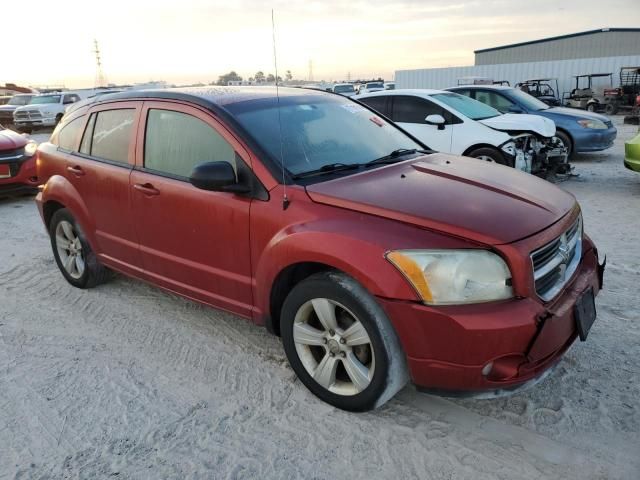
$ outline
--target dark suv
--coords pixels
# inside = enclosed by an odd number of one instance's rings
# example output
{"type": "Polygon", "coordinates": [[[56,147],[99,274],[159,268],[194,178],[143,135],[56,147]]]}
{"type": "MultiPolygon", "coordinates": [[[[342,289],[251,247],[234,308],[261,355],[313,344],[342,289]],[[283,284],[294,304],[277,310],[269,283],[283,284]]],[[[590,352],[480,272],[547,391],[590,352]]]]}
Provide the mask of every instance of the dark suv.
{"type": "Polygon", "coordinates": [[[50,237],[55,260],[66,280],[78,288],[92,287],[107,279],[109,268],[195,300],[245,317],[281,336],[290,364],[305,385],[322,399],[343,409],[364,410],[383,404],[410,379],[420,387],[471,392],[517,386],[534,379],[558,361],[578,336],[584,340],[595,318],[594,298],[602,285],[597,250],[584,232],[580,207],[572,196],[549,183],[506,167],[434,152],[368,108],[340,95],[308,90],[249,87],[193,89],[121,93],[83,105],[67,115],[39,151],[39,174],[46,182],[36,200],[50,237]]]}

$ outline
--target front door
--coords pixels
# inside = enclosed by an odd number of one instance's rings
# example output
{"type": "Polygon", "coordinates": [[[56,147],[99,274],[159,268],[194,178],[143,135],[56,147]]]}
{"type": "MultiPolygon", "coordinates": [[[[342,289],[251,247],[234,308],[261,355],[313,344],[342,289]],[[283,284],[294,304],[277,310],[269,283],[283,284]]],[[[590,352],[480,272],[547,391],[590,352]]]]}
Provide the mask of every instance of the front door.
{"type": "Polygon", "coordinates": [[[404,95],[392,96],[393,100],[391,119],[425,144],[431,149],[440,152],[451,153],[451,148],[452,130],[451,125],[446,123],[442,126],[430,125],[425,122],[426,117],[430,115],[442,115],[446,120],[444,109],[430,101],[419,97],[404,95]]]}
{"type": "Polygon", "coordinates": [[[188,178],[194,166],[200,163],[214,161],[227,161],[236,169],[238,162],[250,163],[248,154],[224,127],[203,110],[175,102],[144,102],[138,135],[137,164],[131,175],[130,188],[134,218],[146,275],[154,282],[176,292],[247,317],[251,316],[252,296],[249,232],[249,220],[250,198],[229,193],[205,191],[190,185],[188,178]]]}

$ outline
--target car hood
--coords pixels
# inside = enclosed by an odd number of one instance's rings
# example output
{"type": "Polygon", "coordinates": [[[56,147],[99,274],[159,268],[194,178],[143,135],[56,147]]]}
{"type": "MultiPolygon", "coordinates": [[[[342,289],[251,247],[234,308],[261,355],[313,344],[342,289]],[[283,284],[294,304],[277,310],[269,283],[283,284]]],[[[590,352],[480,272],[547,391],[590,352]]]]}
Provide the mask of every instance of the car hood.
{"type": "Polygon", "coordinates": [[[537,115],[523,114],[514,114],[509,113],[482,120],[479,120],[479,122],[496,130],[505,131],[528,131],[536,133],[544,137],[553,137],[555,134],[555,124],[552,120],[537,115]]]}
{"type": "Polygon", "coordinates": [[[544,180],[504,166],[489,164],[465,157],[436,153],[415,159],[312,185],[306,187],[309,197],[316,202],[396,220],[484,244],[495,245],[510,243],[538,233],[558,221],[575,207],[576,202],[573,196],[544,180]]]}
{"type": "Polygon", "coordinates": [[[0,106],[0,111],[14,111],[17,107],[14,105],[6,105],[6,104],[0,106]]]}
{"type": "Polygon", "coordinates": [[[23,147],[27,144],[27,139],[23,136],[11,130],[6,129],[4,130],[0,130],[0,152],[3,151],[12,150],[23,147]]]}
{"type": "Polygon", "coordinates": [[[605,122],[611,121],[608,117],[594,112],[589,112],[585,110],[581,110],[563,107],[552,107],[541,111],[541,112],[546,113],[557,114],[571,117],[577,119],[596,119],[605,122]]]}

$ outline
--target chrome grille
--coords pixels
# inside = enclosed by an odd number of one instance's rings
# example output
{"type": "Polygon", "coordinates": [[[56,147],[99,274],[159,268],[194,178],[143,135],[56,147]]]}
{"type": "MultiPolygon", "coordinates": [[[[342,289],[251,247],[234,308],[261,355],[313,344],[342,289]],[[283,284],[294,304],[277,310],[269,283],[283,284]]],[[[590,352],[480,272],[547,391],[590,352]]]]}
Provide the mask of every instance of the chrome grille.
{"type": "Polygon", "coordinates": [[[541,299],[548,301],[555,297],[558,293],[571,278],[581,259],[582,225],[581,215],[561,236],[537,250],[531,254],[536,292],[541,299]]]}
{"type": "Polygon", "coordinates": [[[23,111],[18,111],[14,113],[14,116],[15,120],[38,120],[42,119],[42,116],[39,110],[21,110],[23,111]]]}

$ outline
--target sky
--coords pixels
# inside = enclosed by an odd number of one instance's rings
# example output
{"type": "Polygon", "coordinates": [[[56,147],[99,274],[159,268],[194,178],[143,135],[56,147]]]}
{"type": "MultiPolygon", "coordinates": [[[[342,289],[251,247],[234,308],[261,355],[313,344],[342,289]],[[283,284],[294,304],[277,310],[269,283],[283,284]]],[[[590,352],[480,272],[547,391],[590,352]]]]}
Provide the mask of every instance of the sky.
{"type": "Polygon", "coordinates": [[[313,81],[380,77],[391,80],[396,70],[418,68],[473,65],[473,50],[599,28],[640,27],[640,0],[391,0],[306,0],[274,0],[267,2],[256,0],[112,0],[108,2],[89,0],[31,0],[25,7],[3,10],[0,14],[3,56],[0,65],[0,84],[7,82],[35,86],[93,87],[96,75],[93,41],[98,39],[105,76],[110,83],[121,84],[161,80],[177,84],[216,81],[219,75],[235,70],[246,79],[259,71],[274,73],[271,10],[275,10],[277,55],[279,75],[290,69],[294,78],[308,80],[311,61],[313,81]]]}

